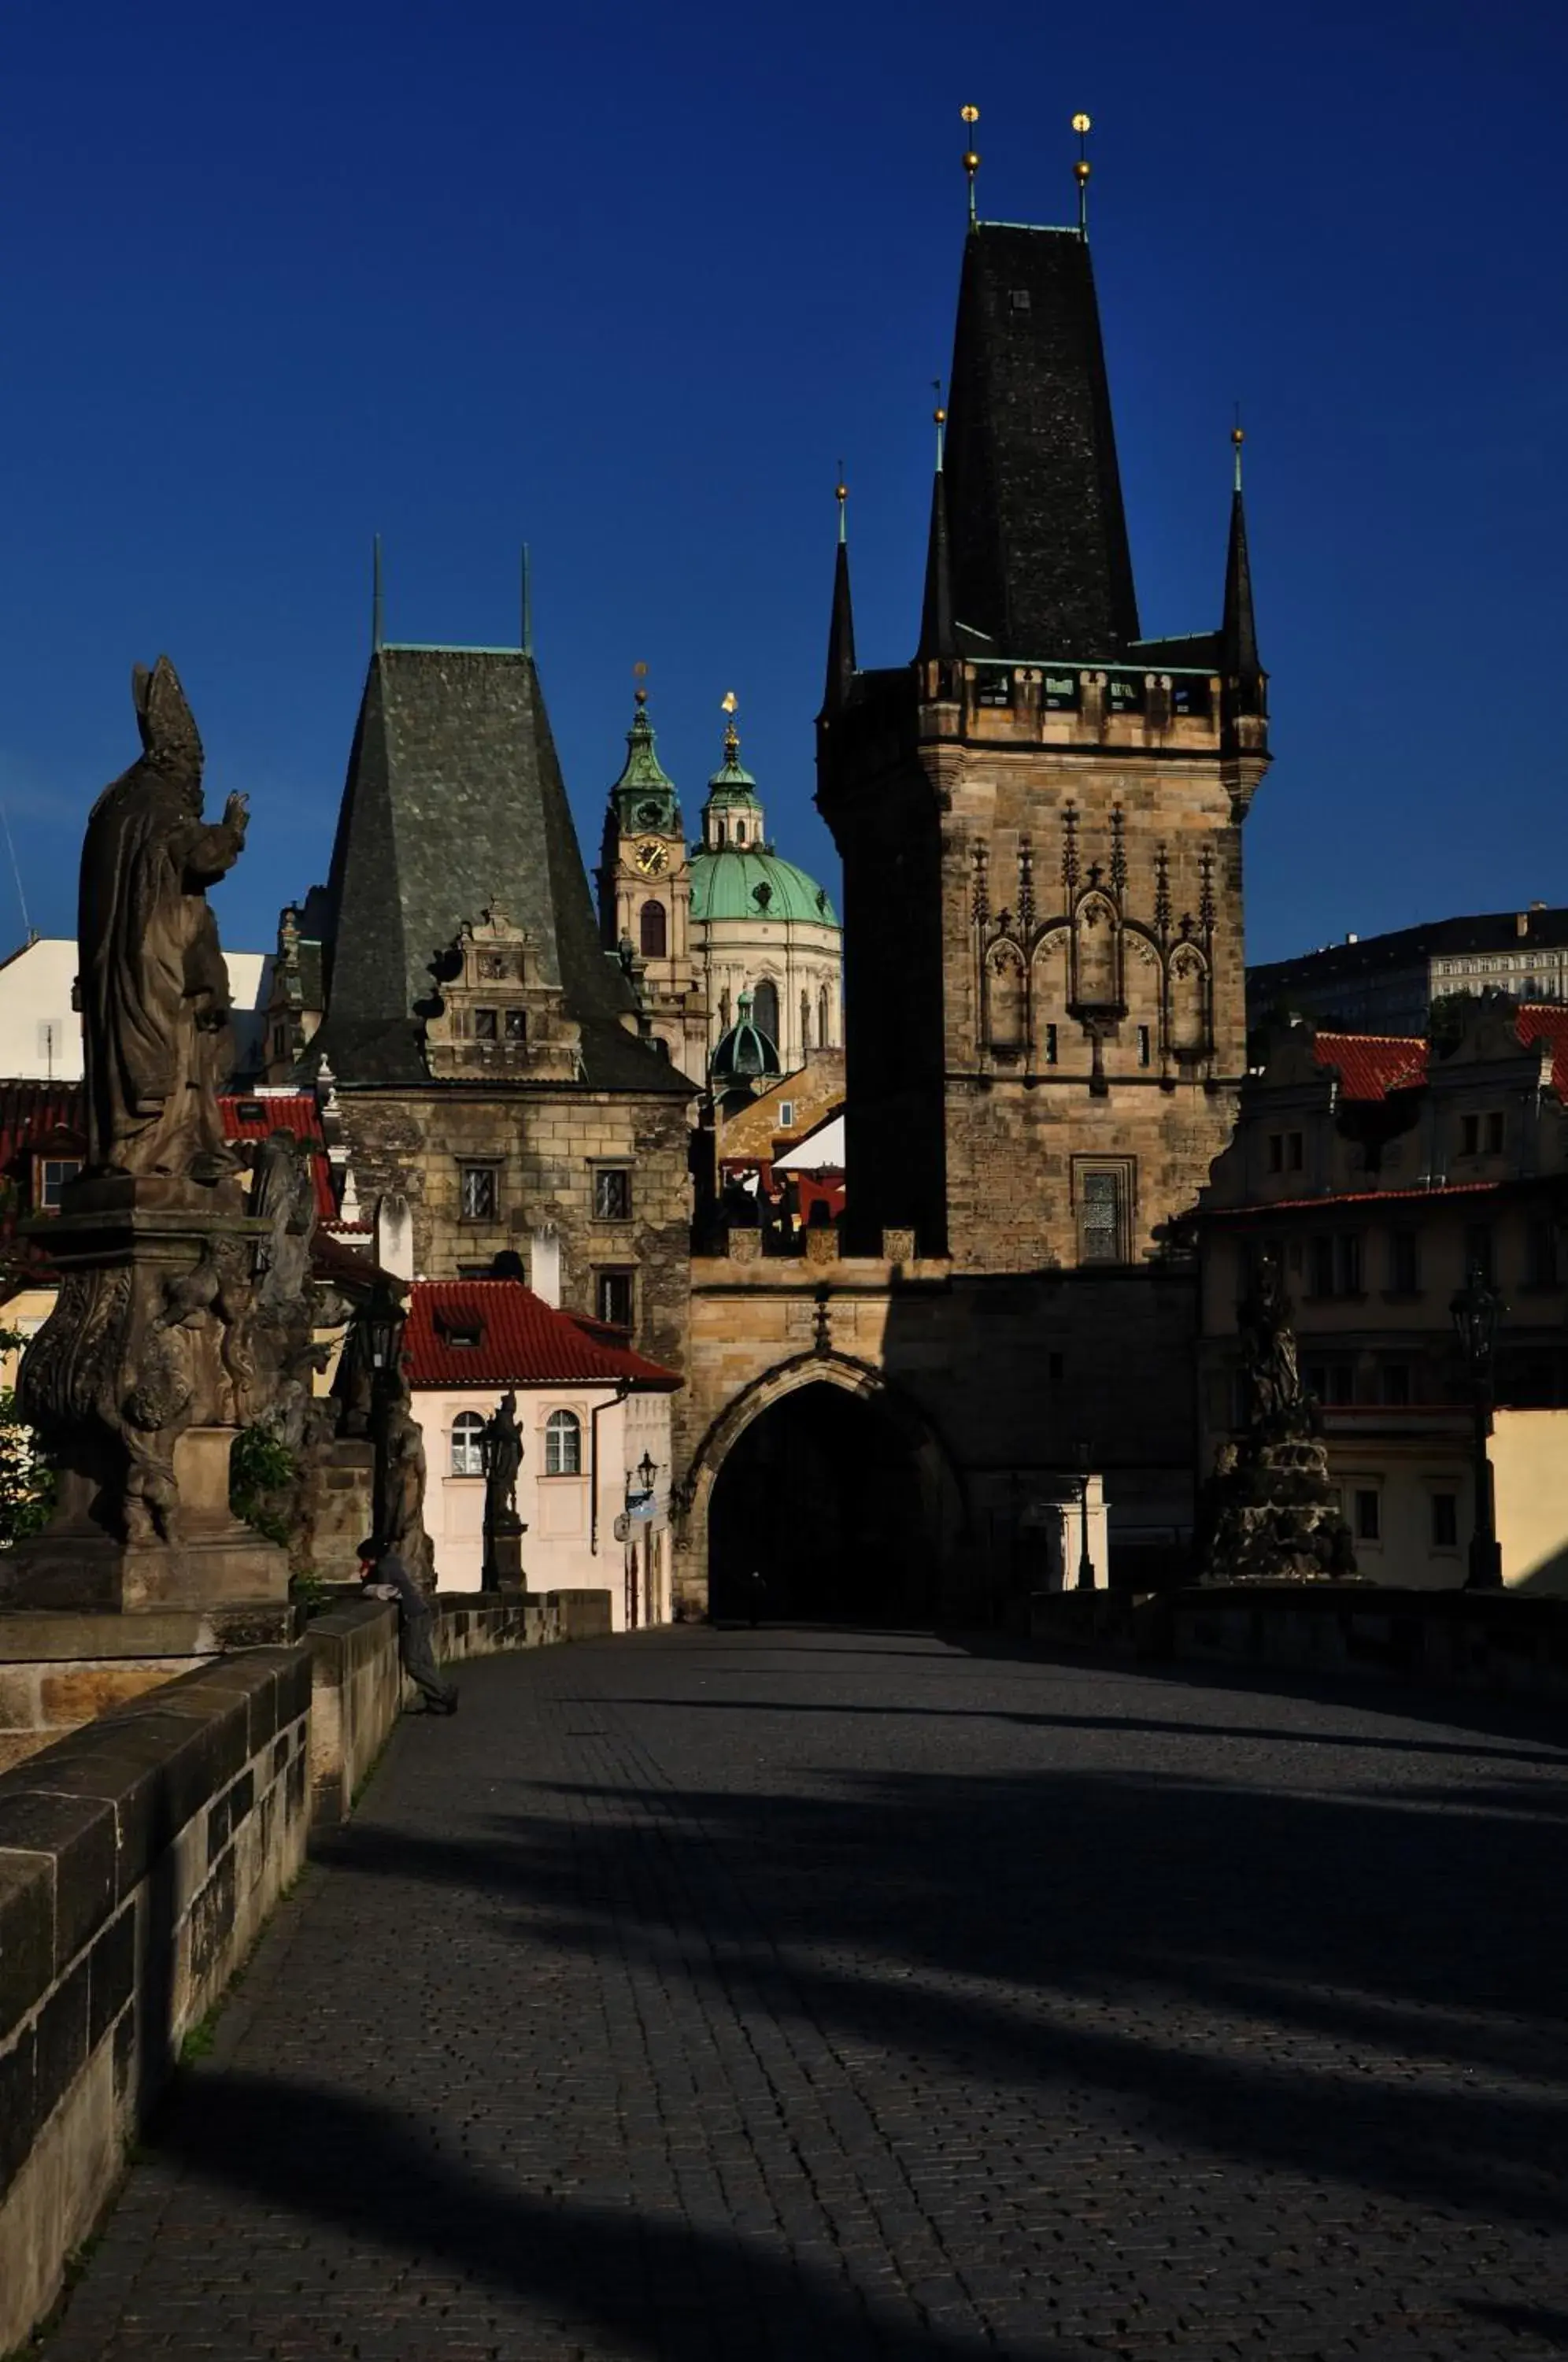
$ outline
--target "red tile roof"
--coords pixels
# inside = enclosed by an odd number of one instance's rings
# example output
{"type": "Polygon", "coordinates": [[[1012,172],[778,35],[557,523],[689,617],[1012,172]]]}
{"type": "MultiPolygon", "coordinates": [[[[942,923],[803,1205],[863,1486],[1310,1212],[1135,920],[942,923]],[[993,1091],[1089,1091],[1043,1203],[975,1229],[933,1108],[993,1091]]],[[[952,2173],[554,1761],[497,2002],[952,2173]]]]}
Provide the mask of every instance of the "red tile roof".
{"type": "Polygon", "coordinates": [[[312,1159],[318,1220],[335,1223],[337,1211],[330,1170],[316,1103],[309,1094],[289,1094],[277,1096],[226,1095],[219,1098],[226,1138],[231,1141],[262,1142],[275,1130],[282,1130],[311,1143],[315,1151],[312,1159]]]}
{"type": "Polygon", "coordinates": [[[1355,1100],[1381,1100],[1392,1090],[1419,1086],[1426,1078],[1430,1045],[1424,1037],[1318,1032],[1313,1045],[1317,1064],[1338,1073],[1342,1097],[1355,1100]]]}
{"type": "Polygon", "coordinates": [[[1521,1043],[1528,1045],[1543,1038],[1551,1043],[1553,1054],[1552,1087],[1559,1098],[1568,1100],[1568,1006],[1562,1004],[1523,1004],[1518,1012],[1518,1030],[1521,1043]]]}
{"type": "Polygon", "coordinates": [[[632,1351],[622,1333],[585,1316],[555,1310],[518,1280],[414,1281],[403,1351],[413,1385],[426,1388],[574,1383],[606,1385],[628,1381],[636,1389],[674,1389],[683,1383],[677,1374],[632,1351]],[[452,1330],[479,1331],[477,1345],[457,1345],[450,1341],[452,1330]]]}

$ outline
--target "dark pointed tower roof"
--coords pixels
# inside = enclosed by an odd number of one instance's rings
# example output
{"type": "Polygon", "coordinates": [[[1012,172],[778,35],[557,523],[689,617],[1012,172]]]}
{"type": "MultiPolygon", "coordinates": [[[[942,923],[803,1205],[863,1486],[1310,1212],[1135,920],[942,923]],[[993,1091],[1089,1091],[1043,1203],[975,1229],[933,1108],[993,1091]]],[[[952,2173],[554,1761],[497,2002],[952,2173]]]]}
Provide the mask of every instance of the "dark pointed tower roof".
{"type": "Polygon", "coordinates": [[[1256,679],[1261,673],[1256,635],[1241,470],[1241,428],[1235,429],[1236,471],[1231,506],[1227,553],[1221,639],[1222,666],[1226,677],[1242,681],[1256,679]]]}
{"type": "Polygon", "coordinates": [[[853,613],[846,534],[847,486],[841,480],[836,491],[839,518],[823,706],[823,712],[835,712],[847,701],[856,668],[853,613]]]}
{"type": "Polygon", "coordinates": [[[954,607],[944,466],[940,445],[933,480],[918,658],[939,658],[955,655],[954,607]]]}
{"type": "Polygon", "coordinates": [[[1112,658],[1139,637],[1137,610],[1089,248],[1077,232],[981,223],[966,241],[950,390],[946,468],[955,622],[967,633],[984,634],[999,656],[1112,658]]]}
{"type": "Polygon", "coordinates": [[[530,933],[538,949],[540,982],[562,989],[567,1013],[580,1024],[584,1080],[600,1088],[688,1089],[668,1062],[629,1032],[621,1021],[633,1005],[625,978],[602,945],[534,658],[522,649],[383,646],[373,652],[356,730],[331,865],[325,1022],[311,1047],[344,1083],[424,1080],[420,1018],[431,1006],[437,974],[463,923],[496,903],[530,933]]]}

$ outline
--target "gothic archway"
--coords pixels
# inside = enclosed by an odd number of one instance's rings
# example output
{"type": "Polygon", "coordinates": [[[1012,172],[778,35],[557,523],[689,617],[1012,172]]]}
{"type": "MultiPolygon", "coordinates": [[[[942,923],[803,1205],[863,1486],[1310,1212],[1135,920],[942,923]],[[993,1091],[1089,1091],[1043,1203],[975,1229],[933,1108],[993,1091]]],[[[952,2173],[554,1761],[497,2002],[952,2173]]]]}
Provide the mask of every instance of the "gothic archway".
{"type": "Polygon", "coordinates": [[[710,1612],[721,1620],[746,1612],[749,1574],[762,1573],[768,1617],[861,1622],[933,1620],[941,1608],[944,1574],[959,1548],[965,1521],[962,1494],[950,1457],[924,1414],[874,1366],[834,1352],[812,1352],[767,1372],[724,1408],[697,1449],[681,1492],[677,1544],[688,1570],[683,1586],[690,1597],[699,1569],[706,1572],[710,1612]]]}

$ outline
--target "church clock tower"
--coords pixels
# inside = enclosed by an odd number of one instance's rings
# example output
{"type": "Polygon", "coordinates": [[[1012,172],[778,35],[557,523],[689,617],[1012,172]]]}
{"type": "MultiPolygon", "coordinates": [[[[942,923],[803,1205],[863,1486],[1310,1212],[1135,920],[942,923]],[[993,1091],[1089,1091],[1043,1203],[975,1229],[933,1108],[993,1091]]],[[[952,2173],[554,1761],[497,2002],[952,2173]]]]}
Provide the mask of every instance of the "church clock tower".
{"type": "Polygon", "coordinates": [[[598,880],[602,940],[632,963],[654,1037],[665,1044],[676,1067],[701,1081],[705,1076],[708,1032],[704,993],[690,946],[691,878],[677,789],[659,764],[639,665],[635,715],[627,735],[627,761],[610,792],[598,880]]]}

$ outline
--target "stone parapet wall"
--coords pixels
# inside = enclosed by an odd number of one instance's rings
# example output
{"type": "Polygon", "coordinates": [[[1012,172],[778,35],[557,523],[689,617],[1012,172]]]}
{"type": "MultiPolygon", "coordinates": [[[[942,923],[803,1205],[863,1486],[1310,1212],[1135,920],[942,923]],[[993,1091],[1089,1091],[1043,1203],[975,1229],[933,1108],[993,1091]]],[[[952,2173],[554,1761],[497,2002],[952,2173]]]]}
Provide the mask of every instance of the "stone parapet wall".
{"type": "Polygon", "coordinates": [[[1031,1636],[1053,1650],[1085,1649],[1165,1661],[1223,1663],[1353,1674],[1518,1695],[1568,1699],[1568,1600],[1323,1582],[1301,1585],[1207,1586],[1161,1594],[1040,1594],[1032,1600],[1031,1636]]]}
{"type": "Polygon", "coordinates": [[[254,1650],[174,1679],[152,1696],[117,1708],[0,1779],[0,2352],[17,2346],[57,2297],[66,2258],[90,2232],[120,2172],[124,2149],[165,2081],[185,2035],[217,2001],[280,1893],[299,1871],[306,1841],[310,1658],[301,1648],[254,1650]]]}
{"type": "MultiPolygon", "coordinates": [[[[184,2036],[220,1999],[277,1898],[303,1867],[310,1825],[341,1821],[395,1722],[404,1694],[392,1606],[359,1600],[315,1619],[299,1645],[248,1648],[160,1678],[161,1686],[50,1742],[0,1779],[0,2355],[20,2345],[58,2297],[67,2259],[89,2234],[119,2177],[124,2153],[170,2072],[184,2036]]],[[[453,1660],[609,1633],[609,1593],[578,1590],[503,1601],[480,1595],[438,1605],[436,1653],[453,1660]]],[[[126,1628],[158,1619],[120,1617],[126,1628]]]]}
{"type": "Polygon", "coordinates": [[[171,1608],[139,1615],[55,1609],[0,1611],[0,1772],[9,1770],[70,1732],[237,1648],[285,1643],[293,1638],[299,1617],[284,1603],[250,1609],[196,1610],[171,1608]]]}

